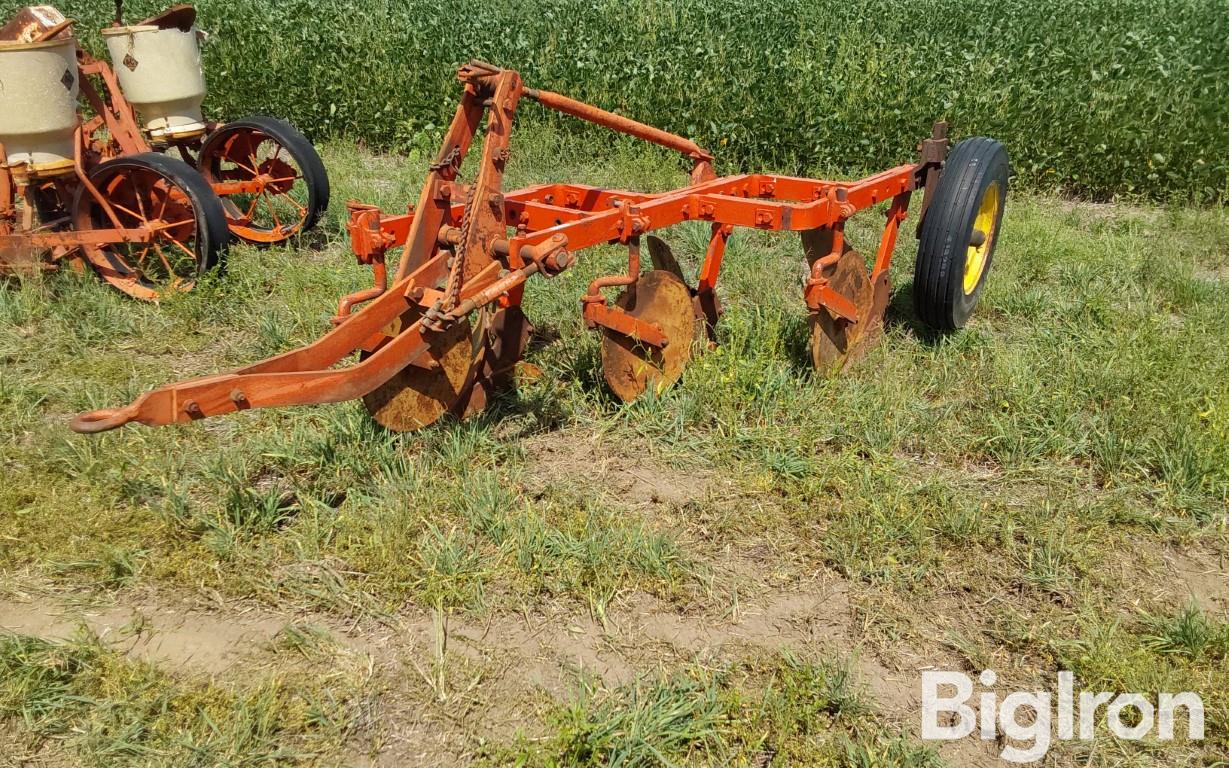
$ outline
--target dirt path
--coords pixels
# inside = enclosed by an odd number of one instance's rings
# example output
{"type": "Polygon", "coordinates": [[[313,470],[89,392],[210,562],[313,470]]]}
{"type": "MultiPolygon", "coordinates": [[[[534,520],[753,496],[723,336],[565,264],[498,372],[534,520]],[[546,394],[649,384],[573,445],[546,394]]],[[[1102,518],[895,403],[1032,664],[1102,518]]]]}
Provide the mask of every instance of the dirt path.
{"type": "MultiPolygon", "coordinates": [[[[105,604],[78,604],[47,591],[28,589],[24,597],[0,599],[0,631],[53,639],[69,639],[84,626],[113,647],[179,674],[203,675],[223,681],[243,680],[245,671],[292,662],[272,651],[281,632],[288,626],[323,628],[343,652],[363,654],[386,687],[371,737],[375,759],[354,754],[356,764],[396,765],[425,759],[462,761],[470,756],[474,734],[506,739],[535,722],[535,713],[551,700],[565,700],[575,692],[580,674],[595,676],[606,686],[618,686],[665,663],[730,659],[778,651],[848,660],[885,718],[915,732],[920,699],[919,668],[890,669],[857,640],[846,584],[836,579],[794,591],[772,590],[742,604],[734,616],[684,613],[651,597],[638,596],[612,608],[606,621],[560,610],[526,615],[495,615],[483,621],[410,609],[389,621],[364,620],[352,625],[320,614],[280,612],[257,606],[215,605],[154,593],[120,593],[105,604]]],[[[988,755],[976,742],[942,745],[939,752],[954,765],[979,766],[988,755]]]]}

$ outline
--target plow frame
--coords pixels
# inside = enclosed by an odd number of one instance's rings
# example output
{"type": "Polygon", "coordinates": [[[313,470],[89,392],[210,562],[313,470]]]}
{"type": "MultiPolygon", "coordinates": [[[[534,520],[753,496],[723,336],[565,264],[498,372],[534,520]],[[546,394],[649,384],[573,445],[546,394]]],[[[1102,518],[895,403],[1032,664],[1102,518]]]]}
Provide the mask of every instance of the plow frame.
{"type": "Polygon", "coordinates": [[[406,213],[388,215],[373,206],[351,202],[348,227],[355,257],[374,268],[375,286],[341,298],[333,329],[314,343],[234,371],[164,386],[123,407],[80,414],[71,425],[76,432],[95,433],[136,422],[151,426],[187,422],[252,408],[340,402],[365,396],[409,365],[429,365],[430,338],[483,306],[519,307],[526,280],[535,274],[551,277],[574,265],[576,252],[602,244],[620,244],[628,248],[628,272],[596,279],[581,300],[585,323],[629,336],[647,345],[668,345],[660,329],[610,305],[601,289],[631,284],[639,276],[641,237],[684,222],[706,222],[712,229],[694,293],[696,318],[714,325],[720,312],[715,292],[728,239],[738,227],[764,231],[825,232],[831,249],[814,260],[803,296],[811,310],[824,309],[852,324],[860,321],[852,302],[829,284],[825,270],[844,253],[844,223],[859,211],[887,202],[886,221],[871,273],[875,304],[881,315],[890,295],[888,272],[894,247],[913,191],[933,188],[948,148],[945,123],[936,123],[931,136],[919,145],[920,159],[856,181],[831,181],[770,174],[715,175],[712,155],[687,139],[549,91],[525,88],[518,73],[475,61],[458,70],[465,91],[417,202],[406,213]],[[514,115],[522,99],[682,153],[693,164],[689,186],[663,193],[644,193],[565,183],[544,184],[506,193],[501,189],[514,115]],[[468,184],[459,179],[461,164],[485,121],[485,138],[475,178],[468,184]],[[404,249],[390,287],[385,262],[389,249],[404,249]],[[367,353],[359,363],[334,367],[356,352],[367,353]],[[397,323],[411,309],[416,322],[397,323]]]}

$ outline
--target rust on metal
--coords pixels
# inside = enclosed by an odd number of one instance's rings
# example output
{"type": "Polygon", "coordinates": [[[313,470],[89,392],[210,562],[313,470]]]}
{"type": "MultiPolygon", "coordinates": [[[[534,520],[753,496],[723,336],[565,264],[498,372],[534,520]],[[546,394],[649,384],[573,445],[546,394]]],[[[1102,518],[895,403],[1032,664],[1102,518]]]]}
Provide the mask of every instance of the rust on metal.
{"type": "Polygon", "coordinates": [[[177,29],[183,32],[191,32],[197,20],[197,11],[191,4],[177,4],[160,13],[141,21],[137,26],[152,26],[162,29],[177,29]]]}
{"type": "Polygon", "coordinates": [[[70,38],[73,21],[67,18],[57,9],[49,5],[36,5],[19,9],[12,18],[0,28],[0,41],[29,44],[54,39],[70,38]]]}
{"type": "Polygon", "coordinates": [[[627,269],[592,280],[580,303],[586,325],[602,333],[602,369],[614,395],[626,400],[677,381],[691,356],[698,329],[712,331],[722,312],[716,290],[729,240],[739,228],[801,232],[811,269],[803,295],[816,330],[812,350],[818,367],[848,366],[878,335],[890,291],[888,275],[893,248],[913,190],[934,183],[946,149],[946,136],[937,126],[920,159],[850,182],[764,174],[715,175],[712,156],[693,141],[549,91],[526,88],[517,72],[474,60],[457,71],[463,94],[415,205],[402,213],[385,213],[370,205],[350,204],[349,230],[355,258],[374,267],[374,287],[343,297],[333,328],[312,344],[235,371],[157,388],[125,408],[82,414],[72,425],[78,431],[95,432],[135,422],[156,427],[239,411],[231,392],[243,391],[243,408],[329,403],[362,397],[375,419],[391,429],[418,429],[449,413],[464,416],[483,409],[499,391],[515,383],[532,327],[521,308],[525,284],[531,277],[549,278],[573,267],[592,247],[610,244],[627,249],[627,269]],[[655,194],[572,183],[551,183],[505,192],[502,177],[510,158],[513,117],[524,100],[681,152],[692,168],[688,186],[655,194]],[[707,222],[712,233],[692,288],[683,265],[655,232],[687,222],[707,222]],[[872,268],[844,240],[844,226],[850,217],[882,202],[890,206],[872,268]],[[482,151],[469,178],[462,178],[463,161],[479,139],[482,151]],[[400,249],[399,267],[390,280],[383,270],[387,253],[400,249]],[[641,242],[646,237],[653,270],[641,271],[641,242]],[[198,411],[194,416],[183,409],[189,401],[198,411]],[[612,303],[605,293],[623,290],[612,303]]]}
{"type": "Polygon", "coordinates": [[[827,374],[842,371],[859,360],[873,343],[881,329],[881,318],[874,314],[874,291],[863,255],[849,249],[841,254],[834,264],[822,269],[823,278],[831,292],[847,304],[839,312],[835,302],[829,301],[809,314],[809,324],[811,329],[810,348],[812,361],[817,371],[827,374]]]}
{"type": "MultiPolygon", "coordinates": [[[[468,321],[461,321],[431,338],[424,355],[432,363],[427,365],[409,364],[362,398],[374,421],[393,431],[413,431],[432,424],[456,407],[468,387],[475,360],[476,348],[474,334],[468,321]]],[[[402,319],[403,324],[412,324],[417,319],[409,317],[402,319]]]]}
{"type": "Polygon", "coordinates": [[[602,366],[605,379],[612,392],[623,401],[630,402],[652,388],[659,393],[678,380],[692,355],[692,344],[696,335],[696,318],[691,293],[681,278],[668,270],[653,270],[642,275],[621,294],[615,304],[626,316],[651,325],[660,333],[660,338],[644,339],[633,329],[603,327],[602,350],[602,366]]]}

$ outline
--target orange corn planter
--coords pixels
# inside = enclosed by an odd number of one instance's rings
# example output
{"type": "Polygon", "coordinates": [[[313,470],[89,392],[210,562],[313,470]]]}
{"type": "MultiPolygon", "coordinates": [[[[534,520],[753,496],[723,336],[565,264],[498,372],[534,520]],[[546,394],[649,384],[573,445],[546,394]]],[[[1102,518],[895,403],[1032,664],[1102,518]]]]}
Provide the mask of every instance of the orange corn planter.
{"type": "Polygon", "coordinates": [[[49,6],[27,6],[0,30],[0,71],[6,86],[0,94],[0,248],[0,274],[47,270],[62,262],[92,267],[106,282],[134,298],[153,300],[167,290],[186,290],[208,269],[222,266],[231,236],[260,245],[282,243],[314,226],[328,206],[329,187],[323,164],[309,142],[286,122],[263,116],[224,124],[206,122],[198,116],[204,85],[197,60],[196,11],[182,4],[134,26],[117,25],[103,32],[120,71],[77,48],[71,21],[49,6]],[[145,124],[123,90],[126,78],[146,116],[145,124]],[[89,116],[82,115],[81,103],[89,106],[89,116]]]}

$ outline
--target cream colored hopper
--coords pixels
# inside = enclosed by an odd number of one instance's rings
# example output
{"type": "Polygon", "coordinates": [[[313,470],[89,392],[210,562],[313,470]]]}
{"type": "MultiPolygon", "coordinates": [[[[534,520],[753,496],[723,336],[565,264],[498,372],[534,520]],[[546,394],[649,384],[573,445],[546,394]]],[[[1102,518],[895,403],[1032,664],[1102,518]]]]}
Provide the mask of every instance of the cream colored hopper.
{"type": "Polygon", "coordinates": [[[206,129],[201,108],[206,92],[197,30],[193,27],[187,31],[150,25],[140,25],[103,30],[113,68],[117,75],[122,92],[138,111],[146,131],[154,138],[174,138],[202,133],[206,129]]]}
{"type": "Polygon", "coordinates": [[[41,42],[0,42],[0,141],[4,146],[10,166],[26,164],[30,173],[45,174],[67,171],[74,167],[74,135],[77,124],[78,83],[75,39],[69,37],[41,42]]]}

